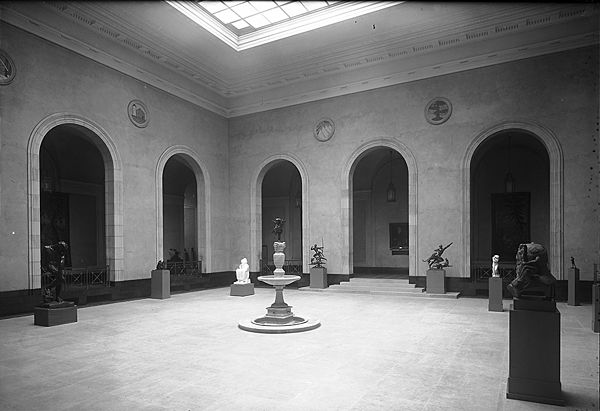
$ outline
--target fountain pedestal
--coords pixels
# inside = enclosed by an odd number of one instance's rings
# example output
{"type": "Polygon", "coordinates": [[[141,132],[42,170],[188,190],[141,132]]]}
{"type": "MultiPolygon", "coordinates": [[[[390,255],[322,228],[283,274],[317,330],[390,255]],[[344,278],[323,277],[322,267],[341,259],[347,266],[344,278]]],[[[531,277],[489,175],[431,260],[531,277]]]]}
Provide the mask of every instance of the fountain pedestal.
{"type": "Polygon", "coordinates": [[[267,310],[267,315],[251,320],[246,320],[240,321],[238,325],[240,329],[247,331],[263,333],[288,333],[312,330],[320,326],[320,322],[316,320],[312,320],[293,315],[292,307],[285,303],[283,296],[283,290],[285,286],[299,280],[302,277],[294,275],[285,275],[285,271],[282,269],[285,259],[283,252],[286,243],[275,243],[274,263],[276,264],[275,275],[259,276],[258,280],[266,283],[275,287],[275,300],[267,310]]]}

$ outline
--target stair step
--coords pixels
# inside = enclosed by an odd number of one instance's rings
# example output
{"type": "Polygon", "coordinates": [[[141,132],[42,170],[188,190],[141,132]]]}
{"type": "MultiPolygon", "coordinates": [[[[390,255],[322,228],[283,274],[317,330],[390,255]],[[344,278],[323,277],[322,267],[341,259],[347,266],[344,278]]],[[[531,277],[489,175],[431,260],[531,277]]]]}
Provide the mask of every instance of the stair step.
{"type": "Polygon", "coordinates": [[[372,283],[370,282],[387,283],[408,283],[408,279],[404,279],[384,278],[372,278],[360,277],[356,277],[350,279],[351,282],[372,283]]]}
{"type": "Polygon", "coordinates": [[[330,287],[346,289],[359,290],[363,290],[384,291],[389,290],[393,291],[414,292],[421,292],[421,289],[415,288],[414,285],[408,286],[399,286],[369,285],[360,285],[345,283],[343,283],[338,285],[334,285],[330,287]]]}
{"type": "Polygon", "coordinates": [[[415,289],[419,292],[410,292],[390,289],[386,290],[361,290],[346,288],[334,288],[337,286],[331,286],[325,289],[304,287],[299,288],[300,291],[324,292],[335,293],[360,294],[365,295],[378,295],[399,296],[406,297],[427,298],[450,299],[457,299],[460,293],[456,292],[448,292],[444,294],[435,294],[422,292],[422,289],[415,289]]]}

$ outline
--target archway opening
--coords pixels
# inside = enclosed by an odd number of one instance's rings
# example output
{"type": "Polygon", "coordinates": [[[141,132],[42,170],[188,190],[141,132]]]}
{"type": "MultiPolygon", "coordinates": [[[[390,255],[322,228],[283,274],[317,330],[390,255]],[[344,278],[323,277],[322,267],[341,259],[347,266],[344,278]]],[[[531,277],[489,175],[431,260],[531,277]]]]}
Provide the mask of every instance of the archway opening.
{"type": "Polygon", "coordinates": [[[510,275],[514,268],[516,252],[519,244],[532,241],[544,245],[551,255],[550,232],[550,161],[548,151],[542,142],[531,133],[516,129],[506,129],[491,135],[478,146],[472,157],[470,171],[470,219],[471,279],[484,280],[491,265],[491,257],[497,253],[500,257],[500,266],[501,276],[510,275]]]}
{"type": "MultiPolygon", "coordinates": [[[[107,285],[111,279],[107,259],[105,189],[105,162],[102,154],[96,144],[99,139],[93,132],[84,127],[73,124],[64,124],[52,128],[43,138],[39,153],[40,189],[40,251],[42,267],[46,265],[48,254],[43,247],[63,241],[69,245],[65,261],[65,278],[67,287],[72,286],[107,285]]],[[[51,282],[50,273],[43,270],[40,286],[44,287],[51,282]]]]}
{"type": "Polygon", "coordinates": [[[264,176],[261,186],[262,241],[261,260],[261,271],[268,271],[273,268],[273,249],[274,235],[272,231],[274,226],[273,222],[277,217],[285,220],[283,235],[281,240],[286,242],[285,254],[286,258],[284,270],[289,274],[301,274],[303,270],[302,217],[302,183],[300,173],[294,164],[286,160],[279,160],[272,163],[264,176]]]}
{"type": "Polygon", "coordinates": [[[407,277],[409,270],[409,210],[408,169],[407,164],[401,154],[388,148],[378,147],[367,152],[357,162],[352,177],[352,241],[353,271],[355,275],[372,275],[398,277],[407,277]]]}
{"type": "Polygon", "coordinates": [[[202,195],[202,190],[198,190],[198,184],[195,173],[184,155],[176,154],[169,158],[165,165],[162,178],[163,221],[163,255],[167,263],[180,263],[181,269],[188,263],[201,261],[203,246],[200,242],[198,233],[202,231],[199,226],[203,225],[202,213],[203,207],[198,197],[202,195]]]}

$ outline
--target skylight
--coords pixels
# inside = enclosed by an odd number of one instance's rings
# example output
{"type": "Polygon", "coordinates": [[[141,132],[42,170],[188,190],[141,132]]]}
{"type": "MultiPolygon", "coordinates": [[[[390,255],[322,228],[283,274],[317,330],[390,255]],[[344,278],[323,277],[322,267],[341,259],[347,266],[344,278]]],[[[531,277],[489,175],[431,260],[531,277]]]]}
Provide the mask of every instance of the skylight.
{"type": "Polygon", "coordinates": [[[173,7],[226,43],[238,51],[246,49],[304,32],[393,6],[402,2],[358,1],[262,1],[166,1],[173,7]]]}

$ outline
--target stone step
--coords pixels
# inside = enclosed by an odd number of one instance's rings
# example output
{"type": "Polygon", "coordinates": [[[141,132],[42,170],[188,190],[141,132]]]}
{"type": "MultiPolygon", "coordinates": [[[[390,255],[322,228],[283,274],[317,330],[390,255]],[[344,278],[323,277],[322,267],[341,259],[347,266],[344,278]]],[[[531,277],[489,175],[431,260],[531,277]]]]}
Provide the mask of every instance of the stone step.
{"type": "Polygon", "coordinates": [[[302,287],[297,290],[302,291],[316,292],[329,293],[344,293],[351,294],[374,295],[382,295],[406,297],[427,298],[456,299],[460,293],[456,292],[448,292],[444,294],[437,294],[422,292],[422,289],[415,289],[419,292],[412,292],[404,290],[396,290],[392,289],[382,290],[369,290],[346,288],[347,287],[336,288],[336,286],[330,286],[330,287],[323,289],[318,288],[302,287]]]}
{"type": "Polygon", "coordinates": [[[352,279],[348,282],[343,282],[339,285],[345,285],[361,287],[379,287],[392,288],[411,289],[415,288],[415,284],[411,284],[407,281],[409,280],[391,282],[377,281],[374,280],[370,281],[355,281],[352,279]]]}
{"type": "Polygon", "coordinates": [[[358,277],[354,277],[356,278],[352,278],[348,281],[352,282],[361,283],[373,283],[396,284],[407,284],[409,283],[408,279],[404,279],[398,278],[400,279],[388,278],[378,278],[358,277]]]}
{"type": "Polygon", "coordinates": [[[342,284],[329,286],[331,288],[338,289],[338,288],[350,290],[364,290],[383,291],[390,290],[394,291],[413,292],[422,292],[422,289],[417,288],[413,285],[407,286],[389,285],[373,284],[364,284],[340,283],[342,284]]]}

